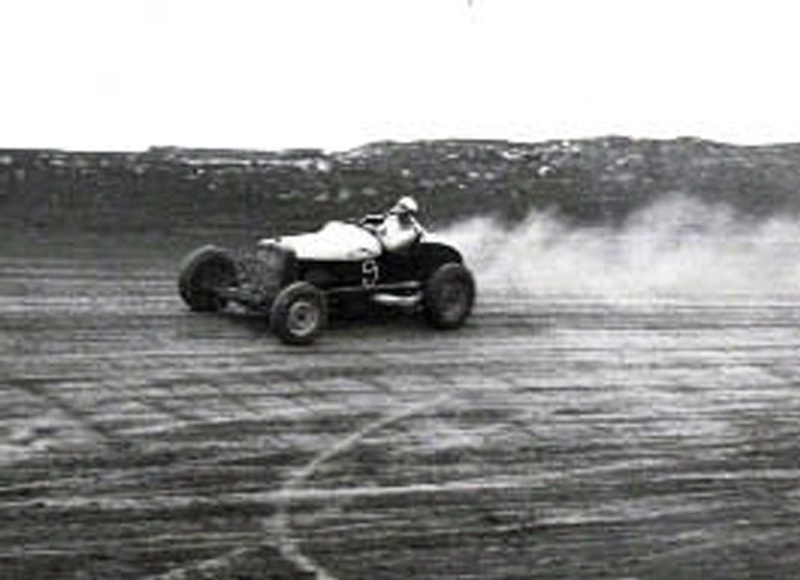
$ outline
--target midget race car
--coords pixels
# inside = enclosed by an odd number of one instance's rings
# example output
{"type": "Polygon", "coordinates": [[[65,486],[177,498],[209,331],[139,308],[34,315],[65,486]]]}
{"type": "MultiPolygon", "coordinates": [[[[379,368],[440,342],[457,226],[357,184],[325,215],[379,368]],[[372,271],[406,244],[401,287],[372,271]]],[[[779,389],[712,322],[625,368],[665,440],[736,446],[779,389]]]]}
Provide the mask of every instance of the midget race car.
{"type": "Polygon", "coordinates": [[[420,313],[426,322],[436,329],[455,329],[463,324],[472,311],[476,292],[474,277],[466,266],[460,252],[448,244],[433,240],[427,235],[400,251],[387,251],[366,218],[358,223],[331,221],[316,232],[261,239],[253,251],[235,253],[219,246],[209,245],[198,248],[185,257],[180,269],[178,284],[180,296],[193,312],[219,312],[233,303],[266,316],[271,330],[284,342],[290,344],[308,344],[314,341],[325,326],[330,315],[352,312],[369,305],[420,313]]]}

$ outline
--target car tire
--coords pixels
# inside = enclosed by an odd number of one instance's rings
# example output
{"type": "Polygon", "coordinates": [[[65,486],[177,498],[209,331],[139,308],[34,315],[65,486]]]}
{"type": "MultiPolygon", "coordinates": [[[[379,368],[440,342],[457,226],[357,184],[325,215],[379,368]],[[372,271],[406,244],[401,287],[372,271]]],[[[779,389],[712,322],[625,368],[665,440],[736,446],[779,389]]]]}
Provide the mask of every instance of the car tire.
{"type": "Polygon", "coordinates": [[[181,266],[178,283],[180,296],[193,312],[214,312],[224,309],[228,300],[221,295],[221,291],[237,284],[237,268],[235,259],[227,250],[214,246],[204,246],[190,253],[184,260],[181,266]]]}
{"type": "Polygon", "coordinates": [[[440,266],[432,272],[425,284],[423,296],[423,310],[426,321],[435,328],[448,330],[461,327],[473,309],[475,297],[475,284],[473,276],[467,268],[459,263],[450,262],[440,266]]]}
{"type": "Polygon", "coordinates": [[[271,307],[269,317],[271,330],[286,344],[303,345],[312,343],[318,336],[326,324],[328,315],[326,298],[322,291],[312,284],[304,281],[298,281],[284,288],[276,297],[271,307]]]}

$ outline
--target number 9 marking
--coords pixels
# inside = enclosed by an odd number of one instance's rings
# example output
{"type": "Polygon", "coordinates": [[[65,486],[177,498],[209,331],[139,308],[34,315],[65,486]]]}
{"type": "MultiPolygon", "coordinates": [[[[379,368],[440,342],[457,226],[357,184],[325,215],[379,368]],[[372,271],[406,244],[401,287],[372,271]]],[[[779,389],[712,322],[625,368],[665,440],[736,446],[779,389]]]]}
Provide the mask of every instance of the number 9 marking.
{"type": "Polygon", "coordinates": [[[370,288],[375,286],[379,279],[380,271],[378,263],[373,259],[362,261],[362,285],[366,288],[370,288]]]}

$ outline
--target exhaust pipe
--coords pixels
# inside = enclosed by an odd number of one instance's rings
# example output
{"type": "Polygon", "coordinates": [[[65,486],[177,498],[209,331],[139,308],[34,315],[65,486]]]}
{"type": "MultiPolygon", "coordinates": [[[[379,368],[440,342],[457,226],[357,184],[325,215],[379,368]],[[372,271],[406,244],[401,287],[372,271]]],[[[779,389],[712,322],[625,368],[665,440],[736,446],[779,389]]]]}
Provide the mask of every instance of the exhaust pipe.
{"type": "Polygon", "coordinates": [[[412,309],[422,303],[422,293],[418,293],[411,295],[402,296],[388,293],[376,293],[371,296],[372,301],[384,306],[412,309]]]}

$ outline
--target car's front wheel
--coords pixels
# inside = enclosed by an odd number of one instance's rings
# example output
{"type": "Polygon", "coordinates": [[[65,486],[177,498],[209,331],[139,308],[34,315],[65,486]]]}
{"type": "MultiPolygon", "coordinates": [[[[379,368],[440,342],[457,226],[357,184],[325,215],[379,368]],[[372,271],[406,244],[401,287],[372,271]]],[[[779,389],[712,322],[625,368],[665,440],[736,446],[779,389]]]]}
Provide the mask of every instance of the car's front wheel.
{"type": "Polygon", "coordinates": [[[229,288],[237,283],[237,270],[235,261],[230,252],[215,246],[204,246],[189,254],[184,260],[181,266],[178,283],[179,294],[191,310],[199,312],[213,312],[223,309],[228,301],[222,294],[225,289],[229,288]]]}
{"type": "Polygon", "coordinates": [[[425,284],[423,299],[423,312],[428,323],[435,328],[444,329],[452,329],[460,327],[471,313],[475,297],[475,284],[474,279],[470,271],[460,263],[451,262],[439,266],[429,277],[425,284]]]}
{"type": "Polygon", "coordinates": [[[302,281],[298,281],[284,288],[275,299],[270,310],[270,328],[284,343],[301,345],[309,344],[315,340],[325,326],[327,319],[327,306],[326,299],[322,291],[312,284],[302,281]]]}

